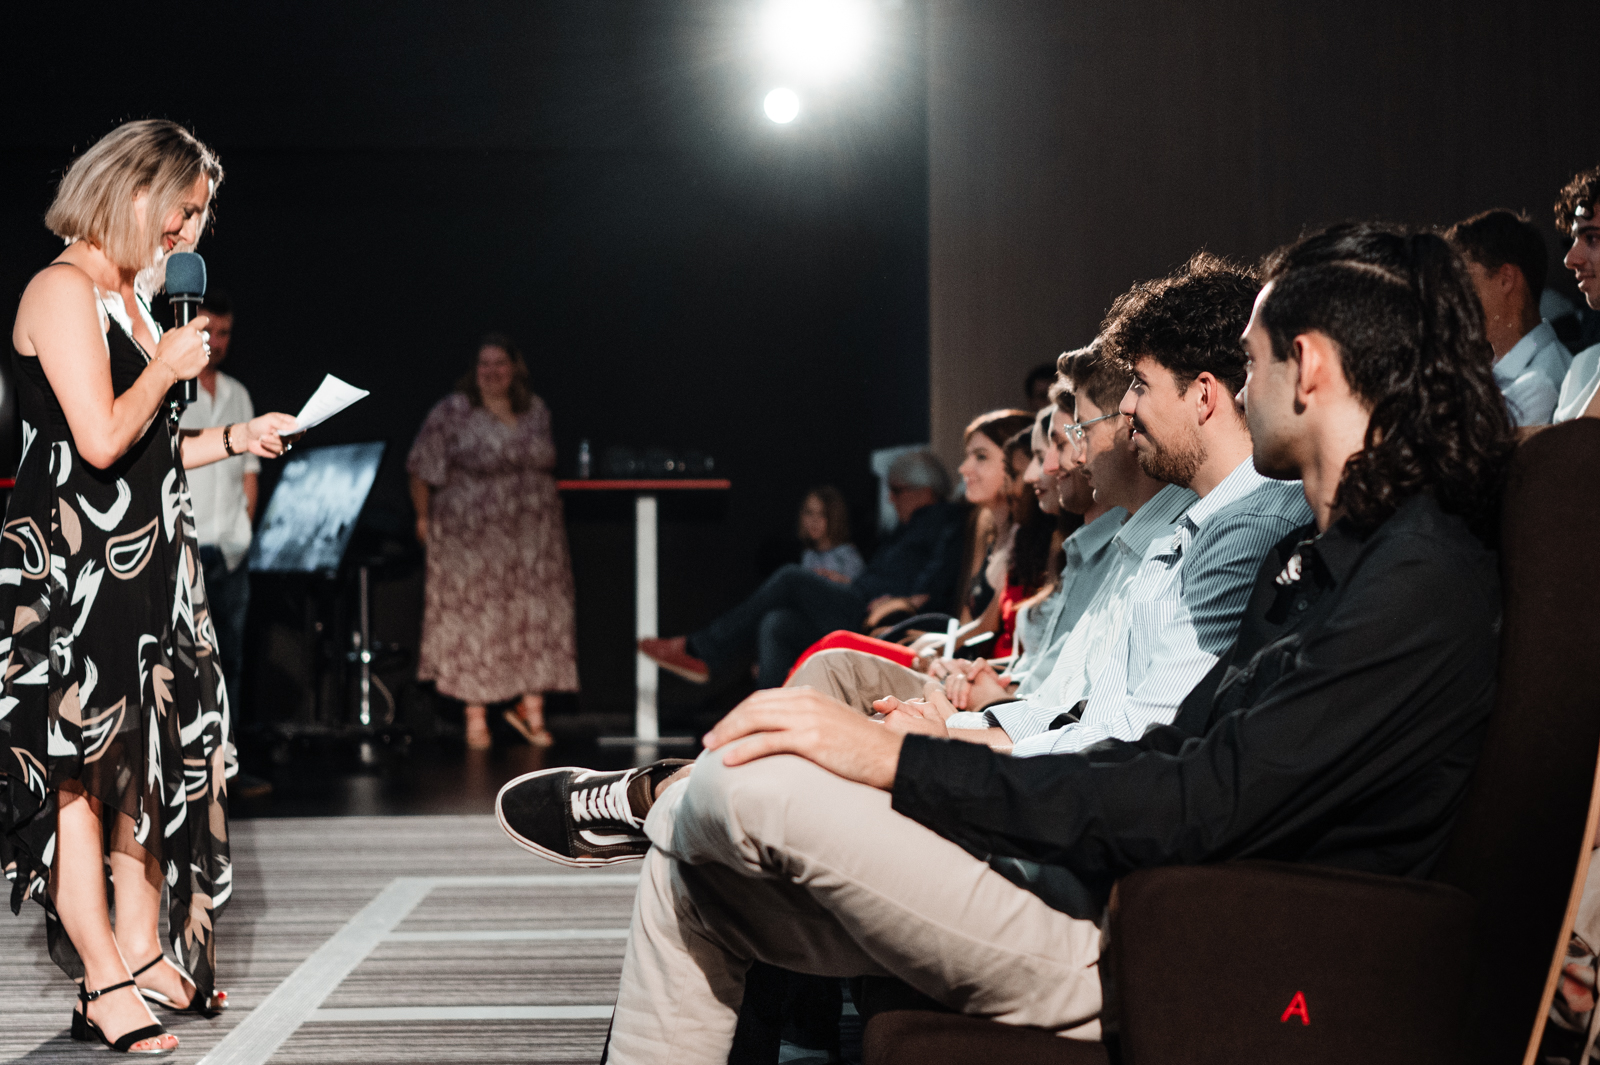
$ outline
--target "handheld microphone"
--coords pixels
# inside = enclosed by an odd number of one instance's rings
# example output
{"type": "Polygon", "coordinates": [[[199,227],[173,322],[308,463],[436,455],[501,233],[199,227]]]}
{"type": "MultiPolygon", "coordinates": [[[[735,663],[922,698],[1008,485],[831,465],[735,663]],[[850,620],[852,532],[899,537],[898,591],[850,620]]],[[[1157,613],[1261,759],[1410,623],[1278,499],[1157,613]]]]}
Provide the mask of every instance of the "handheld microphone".
{"type": "MultiPolygon", "coordinates": [[[[206,268],[202,256],[191,252],[175,252],[166,258],[165,289],[174,311],[175,326],[180,327],[187,324],[193,319],[201,304],[206,290],[206,268]]],[[[197,400],[197,379],[191,378],[177,383],[169,393],[169,400],[181,406],[187,406],[197,400]]]]}

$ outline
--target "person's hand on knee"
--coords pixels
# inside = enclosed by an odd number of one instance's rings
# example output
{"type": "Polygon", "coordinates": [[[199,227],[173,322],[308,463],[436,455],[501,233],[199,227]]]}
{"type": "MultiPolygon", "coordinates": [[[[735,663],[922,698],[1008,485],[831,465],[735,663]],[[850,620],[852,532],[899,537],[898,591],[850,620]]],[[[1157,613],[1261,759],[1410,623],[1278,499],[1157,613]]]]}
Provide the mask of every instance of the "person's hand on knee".
{"type": "Polygon", "coordinates": [[[886,790],[892,787],[903,737],[864,716],[854,708],[807,687],[759,690],[736,707],[702,739],[707,750],[727,749],[723,754],[724,765],[734,767],[775,754],[796,754],[843,778],[886,790]]]}

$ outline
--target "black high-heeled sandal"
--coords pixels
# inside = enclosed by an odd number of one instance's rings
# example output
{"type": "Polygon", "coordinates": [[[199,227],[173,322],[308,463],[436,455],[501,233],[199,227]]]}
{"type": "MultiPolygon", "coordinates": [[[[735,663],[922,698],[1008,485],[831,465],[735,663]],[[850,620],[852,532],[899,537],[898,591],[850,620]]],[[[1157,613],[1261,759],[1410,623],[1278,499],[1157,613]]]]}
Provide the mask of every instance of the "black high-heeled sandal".
{"type": "Polygon", "coordinates": [[[161,1056],[173,1053],[176,1047],[152,1049],[137,1051],[131,1049],[135,1044],[166,1035],[168,1031],[159,1023],[142,1027],[125,1034],[114,1042],[109,1039],[100,1027],[86,1017],[89,1003],[108,993],[130,987],[136,987],[135,980],[129,980],[95,991],[89,991],[84,983],[79,985],[79,998],[83,1009],[73,1011],[70,1035],[73,1040],[83,1042],[98,1040],[113,1051],[141,1055],[161,1056]]]}
{"type": "MultiPolygon", "coordinates": [[[[228,1008],[228,997],[225,991],[213,991],[204,1007],[197,1004],[193,995],[188,1005],[179,1008],[163,993],[152,989],[138,988],[142,997],[168,1011],[179,1013],[191,1013],[210,1018],[228,1008]]],[[[132,973],[134,978],[146,972],[165,960],[164,954],[158,954],[155,958],[132,973]]],[[[187,980],[187,976],[179,970],[181,975],[187,980]]]]}

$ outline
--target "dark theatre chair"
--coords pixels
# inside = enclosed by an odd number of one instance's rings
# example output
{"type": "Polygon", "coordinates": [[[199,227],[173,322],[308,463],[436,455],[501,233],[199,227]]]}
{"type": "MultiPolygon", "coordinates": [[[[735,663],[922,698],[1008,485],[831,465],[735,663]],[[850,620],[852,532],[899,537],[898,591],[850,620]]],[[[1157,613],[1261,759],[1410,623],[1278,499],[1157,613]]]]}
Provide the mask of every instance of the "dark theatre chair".
{"type": "Polygon", "coordinates": [[[1600,601],[1600,420],[1582,419],[1543,431],[1519,450],[1508,486],[1503,526],[1504,611],[1498,696],[1482,757],[1442,861],[1430,880],[1411,880],[1284,863],[1254,861],[1140,871],[1119,881],[1110,902],[1106,977],[1114,988],[1106,1018],[1120,1035],[1106,1046],[947,1013],[900,1009],[872,1015],[863,1040],[867,1065],[936,1065],[1000,1060],[1016,1065],[1086,1065],[1120,1060],[1126,1065],[1279,1065],[1529,1061],[1543,1026],[1582,889],[1597,812],[1596,767],[1600,743],[1596,624],[1600,601]]]}

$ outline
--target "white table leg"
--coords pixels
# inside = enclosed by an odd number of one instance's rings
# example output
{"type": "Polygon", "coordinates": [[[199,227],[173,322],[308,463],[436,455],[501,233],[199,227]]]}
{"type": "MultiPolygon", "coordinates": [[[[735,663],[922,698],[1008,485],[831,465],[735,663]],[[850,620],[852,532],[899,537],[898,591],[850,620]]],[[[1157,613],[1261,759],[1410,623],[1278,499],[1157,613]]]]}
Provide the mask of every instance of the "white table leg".
{"type": "MultiPolygon", "coordinates": [[[[635,571],[636,575],[635,600],[636,636],[641,639],[658,636],[658,588],[657,499],[654,494],[640,493],[635,499],[635,571]]],[[[658,706],[659,667],[641,653],[636,653],[636,718],[634,736],[637,740],[650,742],[659,739],[658,706]]]]}

